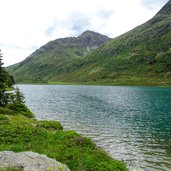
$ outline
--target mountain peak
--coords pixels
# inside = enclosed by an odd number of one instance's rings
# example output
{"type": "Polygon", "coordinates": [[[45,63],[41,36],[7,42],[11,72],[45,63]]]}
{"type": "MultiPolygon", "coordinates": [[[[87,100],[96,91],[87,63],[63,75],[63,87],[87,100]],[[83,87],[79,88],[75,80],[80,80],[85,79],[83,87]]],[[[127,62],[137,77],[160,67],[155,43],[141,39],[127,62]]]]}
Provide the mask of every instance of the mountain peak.
{"type": "Polygon", "coordinates": [[[85,31],[80,35],[79,36],[79,37],[83,37],[95,34],[99,34],[93,31],[87,30],[85,31]]]}
{"type": "Polygon", "coordinates": [[[104,35],[102,35],[93,31],[87,30],[86,31],[82,33],[82,34],[78,36],[78,39],[82,39],[84,41],[84,45],[87,46],[100,46],[104,44],[108,41],[110,40],[110,38],[104,35]]]}
{"type": "Polygon", "coordinates": [[[89,37],[91,36],[92,37],[105,37],[109,39],[107,36],[103,35],[93,31],[87,30],[85,31],[80,35],[77,37],[84,37],[82,38],[89,37]]]}

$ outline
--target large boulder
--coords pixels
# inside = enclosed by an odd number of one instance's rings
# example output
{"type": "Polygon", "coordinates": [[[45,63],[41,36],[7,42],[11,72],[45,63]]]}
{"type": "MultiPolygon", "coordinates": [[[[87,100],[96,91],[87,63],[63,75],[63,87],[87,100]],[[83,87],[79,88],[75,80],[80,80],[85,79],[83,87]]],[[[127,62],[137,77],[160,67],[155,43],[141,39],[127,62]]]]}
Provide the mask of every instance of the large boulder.
{"type": "Polygon", "coordinates": [[[70,169],[65,165],[53,159],[49,158],[45,155],[41,155],[37,153],[31,152],[23,152],[17,153],[10,151],[4,151],[0,152],[0,168],[6,169],[11,168],[19,168],[24,170],[25,171],[70,171],[70,169]]]}

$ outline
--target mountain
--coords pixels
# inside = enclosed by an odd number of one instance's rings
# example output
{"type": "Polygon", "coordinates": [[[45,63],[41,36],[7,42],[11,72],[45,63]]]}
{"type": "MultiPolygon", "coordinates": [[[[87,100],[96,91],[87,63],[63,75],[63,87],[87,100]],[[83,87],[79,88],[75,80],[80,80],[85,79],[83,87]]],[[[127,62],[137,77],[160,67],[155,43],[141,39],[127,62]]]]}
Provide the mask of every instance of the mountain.
{"type": "Polygon", "coordinates": [[[68,72],[67,71],[67,67],[74,64],[75,62],[80,60],[90,53],[110,40],[108,37],[92,31],[87,30],[79,36],[77,37],[72,37],[57,39],[53,41],[48,42],[48,43],[41,47],[24,60],[21,62],[11,66],[6,69],[14,76],[16,82],[46,82],[50,80],[56,80],[56,77],[62,73],[68,72]]]}
{"type": "Polygon", "coordinates": [[[88,84],[100,84],[123,85],[171,85],[171,0],[154,16],[154,17],[145,23],[122,35],[112,40],[102,47],[91,53],[92,54],[87,55],[85,59],[75,64],[76,66],[74,71],[72,67],[68,69],[68,73],[63,74],[58,77],[58,81],[65,82],[78,82],[88,84]]]}
{"type": "MultiPolygon", "coordinates": [[[[30,79],[34,81],[36,74],[41,75],[41,79],[48,82],[66,82],[73,83],[96,84],[128,85],[171,85],[171,0],[152,18],[152,19],[128,32],[118,37],[111,40],[104,45],[88,54],[86,47],[79,57],[75,55],[75,51],[71,50],[74,54],[71,61],[70,56],[64,60],[68,60],[71,62],[62,62],[61,66],[59,63],[65,58],[56,58],[58,59],[51,71],[53,74],[52,78],[48,69],[45,73],[41,68],[41,65],[35,68],[33,63],[37,62],[36,58],[42,59],[42,56],[50,56],[51,52],[44,48],[42,55],[36,55],[32,54],[32,64],[29,66],[35,69],[33,74],[33,69],[29,70],[28,66],[29,58],[22,62],[18,65],[8,69],[13,74],[15,79],[20,82],[27,81],[30,79]],[[27,70],[22,69],[22,65],[27,66],[27,70]],[[25,73],[27,73],[27,78],[25,74],[25,73]]],[[[89,30],[77,38],[82,37],[89,35],[89,30]]],[[[46,60],[50,60],[52,58],[46,58],[46,60]]],[[[45,66],[48,61],[44,61],[45,66]]],[[[66,52],[67,47],[64,51],[66,52]]],[[[73,42],[71,42],[72,46],[73,42]]]]}

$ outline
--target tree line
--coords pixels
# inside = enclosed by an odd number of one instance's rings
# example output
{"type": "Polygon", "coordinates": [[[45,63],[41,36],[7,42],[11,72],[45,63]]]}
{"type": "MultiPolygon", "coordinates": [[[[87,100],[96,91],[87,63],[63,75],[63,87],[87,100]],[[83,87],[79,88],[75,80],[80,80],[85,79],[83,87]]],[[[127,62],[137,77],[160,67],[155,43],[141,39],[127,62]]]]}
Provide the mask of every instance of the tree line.
{"type": "Polygon", "coordinates": [[[3,56],[1,50],[0,51],[0,108],[7,108],[14,111],[20,111],[25,112],[26,115],[30,117],[33,117],[33,113],[26,107],[24,99],[24,96],[20,91],[18,87],[14,88],[14,83],[15,85],[14,79],[5,69],[3,66],[3,56]]]}

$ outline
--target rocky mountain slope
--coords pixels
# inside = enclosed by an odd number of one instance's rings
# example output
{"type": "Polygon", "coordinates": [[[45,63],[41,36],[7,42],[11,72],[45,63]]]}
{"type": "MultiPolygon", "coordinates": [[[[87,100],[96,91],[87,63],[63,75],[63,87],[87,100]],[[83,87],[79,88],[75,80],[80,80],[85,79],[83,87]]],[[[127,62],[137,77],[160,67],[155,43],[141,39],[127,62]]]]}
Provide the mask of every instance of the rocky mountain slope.
{"type": "Polygon", "coordinates": [[[78,61],[83,58],[91,52],[93,51],[104,44],[111,39],[108,37],[92,31],[87,30],[79,36],[77,37],[73,37],[63,38],[48,42],[47,44],[41,47],[33,53],[27,58],[21,62],[17,64],[11,66],[6,69],[14,76],[16,82],[46,82],[47,80],[56,79],[56,77],[62,73],[65,73],[67,68],[68,67],[77,61],[78,61]]]}
{"type": "MultiPolygon", "coordinates": [[[[65,58],[65,63],[59,65],[63,58],[62,59],[58,58],[54,67],[49,70],[41,70],[44,66],[32,64],[37,61],[38,57],[39,56],[35,57],[33,62],[30,66],[35,69],[33,74],[33,69],[29,69],[28,65],[25,64],[28,59],[22,62],[16,67],[12,67],[13,69],[10,68],[9,70],[14,76],[16,80],[21,82],[25,81],[27,82],[30,78],[33,82],[36,76],[40,76],[39,80],[43,79],[43,81],[48,82],[66,82],[73,83],[96,84],[131,85],[171,85],[171,0],[152,18],[152,19],[130,31],[110,41],[103,46],[88,54],[85,48],[80,56],[75,53],[72,48],[68,48],[74,53],[73,58],[75,59],[70,62],[66,61],[71,59],[69,55],[68,58],[65,58]],[[51,72],[53,72],[53,77],[51,77],[51,72]],[[85,57],[79,57],[83,55],[85,57]],[[27,76],[31,75],[31,78],[27,76]]],[[[42,54],[49,56],[52,52],[46,49],[42,54]]],[[[44,61],[44,65],[46,65],[48,61],[44,61]]],[[[40,49],[36,52],[35,53],[40,52],[40,49]]],[[[84,37],[84,33],[83,35],[80,37],[84,37]]],[[[42,57],[38,59],[43,59],[42,57]]],[[[63,39],[67,41],[69,40],[63,39]]],[[[75,45],[71,43],[73,46],[75,45]]],[[[49,60],[52,58],[48,58],[49,60]]]]}

